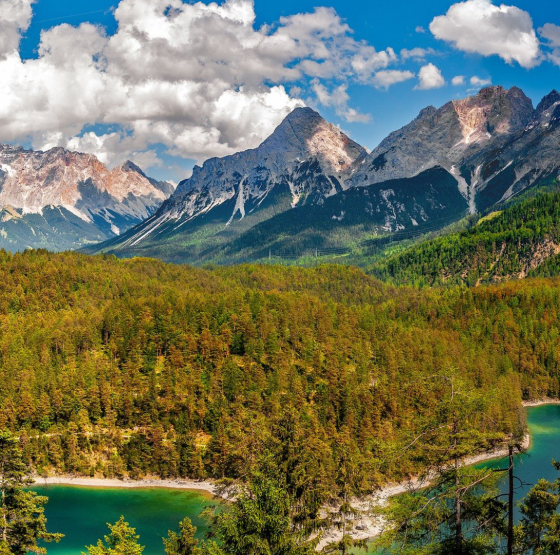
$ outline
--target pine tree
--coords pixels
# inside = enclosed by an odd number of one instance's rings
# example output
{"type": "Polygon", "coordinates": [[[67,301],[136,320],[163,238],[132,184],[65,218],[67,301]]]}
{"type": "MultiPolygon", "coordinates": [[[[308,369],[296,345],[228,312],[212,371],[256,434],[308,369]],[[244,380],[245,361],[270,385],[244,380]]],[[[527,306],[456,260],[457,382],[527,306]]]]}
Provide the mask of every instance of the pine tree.
{"type": "MultiPolygon", "coordinates": [[[[87,555],[142,555],[145,547],[139,544],[139,537],[136,533],[136,529],[131,527],[125,521],[123,515],[114,525],[107,524],[110,530],[110,535],[104,537],[104,541],[100,539],[96,545],[91,545],[87,547],[87,555]]],[[[81,555],[86,555],[83,551],[81,555]]]]}
{"type": "MultiPolygon", "coordinates": [[[[519,505],[522,517],[520,522],[516,527],[515,534],[516,540],[515,553],[538,555],[557,555],[560,551],[560,515],[558,511],[560,507],[560,478],[552,482],[542,479],[531,489],[519,505]]],[[[560,471],[560,464],[553,461],[553,466],[560,471]]]]}
{"type": "Polygon", "coordinates": [[[200,555],[201,552],[198,546],[199,543],[195,536],[197,528],[193,526],[191,521],[187,516],[180,524],[180,530],[179,534],[170,530],[168,534],[168,538],[163,539],[166,555],[200,555]]]}
{"type": "Polygon", "coordinates": [[[46,554],[46,549],[38,545],[39,541],[47,542],[60,541],[62,534],[48,533],[46,527],[46,518],[44,514],[44,506],[49,499],[23,488],[32,484],[33,480],[29,478],[30,470],[23,460],[22,455],[17,438],[13,437],[10,432],[0,431],[0,554],[5,555],[25,555],[29,553],[46,554]]]}
{"type": "Polygon", "coordinates": [[[292,503],[284,481],[267,466],[262,469],[252,471],[249,482],[236,488],[234,502],[223,511],[219,511],[214,515],[212,524],[213,534],[217,537],[219,546],[209,543],[203,546],[202,553],[218,553],[222,555],[314,555],[314,542],[309,541],[294,527],[292,519],[292,503]]]}

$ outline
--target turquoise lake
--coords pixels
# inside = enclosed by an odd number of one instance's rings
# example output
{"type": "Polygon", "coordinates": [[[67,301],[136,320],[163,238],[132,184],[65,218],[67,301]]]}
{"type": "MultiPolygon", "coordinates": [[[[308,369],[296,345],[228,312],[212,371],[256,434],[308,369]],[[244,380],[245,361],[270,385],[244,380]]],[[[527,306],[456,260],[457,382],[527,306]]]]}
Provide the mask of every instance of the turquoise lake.
{"type": "Polygon", "coordinates": [[[109,531],[106,523],[114,523],[123,515],[140,536],[141,543],[146,546],[143,555],[165,555],[162,538],[167,536],[168,530],[178,530],[178,524],[185,516],[189,516],[198,530],[197,535],[202,538],[207,528],[204,520],[200,517],[200,513],[213,502],[206,494],[187,490],[156,488],[142,488],[138,489],[83,487],[55,485],[51,486],[33,486],[34,491],[50,497],[46,509],[49,531],[62,533],[66,535],[59,544],[47,544],[48,555],[78,555],[85,550],[85,546],[94,543],[109,531]]]}
{"type": "MultiPolygon", "coordinates": [[[[142,544],[146,546],[144,555],[164,555],[162,537],[166,536],[169,529],[177,530],[179,521],[188,515],[198,528],[198,534],[201,539],[206,529],[206,523],[200,516],[201,512],[213,502],[208,496],[198,492],[158,488],[135,489],[115,488],[92,488],[59,485],[55,486],[34,486],[36,491],[49,497],[46,513],[49,531],[65,533],[65,538],[58,544],[48,545],[48,553],[54,555],[78,555],[85,550],[85,546],[91,544],[108,532],[106,522],[114,523],[122,514],[132,526],[136,527],[142,544]]],[[[558,474],[551,465],[551,459],[560,460],[560,405],[547,405],[528,409],[528,422],[531,435],[531,447],[527,453],[516,458],[516,474],[528,485],[517,492],[517,500],[521,499],[535,482],[542,478],[553,480],[558,474]]]]}

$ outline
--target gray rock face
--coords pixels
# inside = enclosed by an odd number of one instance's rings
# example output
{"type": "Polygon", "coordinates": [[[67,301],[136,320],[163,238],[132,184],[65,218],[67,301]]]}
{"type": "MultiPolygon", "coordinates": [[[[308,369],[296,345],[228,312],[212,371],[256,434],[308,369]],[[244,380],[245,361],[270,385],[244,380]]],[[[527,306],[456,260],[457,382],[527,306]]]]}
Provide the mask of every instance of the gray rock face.
{"type": "Polygon", "coordinates": [[[476,209],[476,165],[470,175],[466,175],[459,169],[474,165],[469,163],[483,152],[498,150],[524,130],[534,116],[533,104],[518,87],[506,90],[501,87],[490,87],[481,90],[477,95],[461,100],[449,102],[439,109],[431,107],[422,110],[418,117],[405,127],[389,135],[358,167],[351,181],[350,186],[366,186],[391,179],[412,177],[432,167],[440,166],[446,169],[457,179],[461,193],[469,203],[473,213],[476,209]]]}
{"type": "Polygon", "coordinates": [[[309,108],[298,108],[293,111],[259,147],[222,158],[211,158],[200,167],[196,166],[191,177],[179,184],[175,193],[135,235],[127,240],[127,245],[133,246],[142,242],[161,226],[166,226],[166,233],[170,233],[196,218],[220,211],[219,219],[226,228],[233,222],[258,213],[262,206],[278,194],[290,194],[289,206],[277,206],[277,211],[309,203],[317,203],[347,188],[347,182],[354,163],[367,154],[366,150],[350,139],[335,126],[327,122],[316,112],[309,108]]]}
{"type": "MultiPolygon", "coordinates": [[[[422,225],[448,214],[463,214],[466,208],[472,213],[507,199],[544,179],[558,177],[560,170],[560,93],[553,91],[534,108],[530,99],[518,88],[494,86],[483,89],[475,96],[449,102],[440,108],[426,107],[411,123],[392,133],[370,154],[309,108],[298,108],[284,120],[271,136],[257,148],[223,158],[214,158],[195,168],[192,177],[180,183],[176,191],[153,216],[110,245],[115,252],[159,254],[169,255],[178,246],[190,261],[196,261],[255,228],[254,236],[265,242],[269,240],[267,233],[290,233],[274,225],[264,226],[264,222],[277,217],[294,229],[291,208],[306,206],[299,214],[311,214],[317,218],[322,206],[338,204],[334,221],[343,221],[352,212],[367,225],[372,224],[365,212],[342,205],[366,196],[346,194],[357,188],[372,187],[367,196],[379,202],[373,210],[385,231],[393,231],[422,225]],[[399,200],[393,202],[384,183],[399,181],[399,200]],[[422,180],[435,175],[446,186],[427,188],[422,180]],[[440,171],[450,177],[456,188],[451,195],[448,180],[441,178],[440,171]],[[346,199],[332,204],[332,197],[346,199]]],[[[313,221],[299,227],[313,230],[313,221]]]]}
{"type": "Polygon", "coordinates": [[[257,148],[222,158],[213,158],[205,162],[202,168],[195,166],[192,177],[180,183],[174,196],[166,205],[165,209],[171,217],[188,219],[206,212],[230,199],[236,198],[235,212],[230,216],[244,218],[246,203],[258,204],[278,185],[285,184],[291,192],[293,206],[312,198],[316,200],[333,195],[345,188],[349,169],[358,158],[366,154],[366,150],[350,139],[334,126],[328,123],[316,112],[308,108],[298,108],[289,115],[268,139],[257,148]]]}

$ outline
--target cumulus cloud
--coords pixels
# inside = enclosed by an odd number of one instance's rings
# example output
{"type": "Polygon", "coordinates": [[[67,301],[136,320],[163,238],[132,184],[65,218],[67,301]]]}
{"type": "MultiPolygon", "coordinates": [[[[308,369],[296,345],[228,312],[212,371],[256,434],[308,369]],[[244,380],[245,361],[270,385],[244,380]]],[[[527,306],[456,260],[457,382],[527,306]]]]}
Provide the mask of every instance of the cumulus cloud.
{"type": "Polygon", "coordinates": [[[481,78],[477,76],[472,76],[470,79],[470,84],[473,88],[477,89],[491,85],[492,81],[491,79],[487,78],[481,78]]]}
{"type": "Polygon", "coordinates": [[[418,75],[419,80],[417,85],[415,88],[419,90],[425,90],[444,87],[445,83],[445,80],[439,68],[433,64],[429,63],[421,68],[418,75]]]}
{"type": "Polygon", "coordinates": [[[0,60],[5,58],[9,54],[18,50],[21,34],[28,29],[32,15],[32,4],[35,0],[2,0],[0,3],[0,60]]]}
{"type": "Polygon", "coordinates": [[[539,64],[541,57],[539,42],[534,29],[531,17],[527,12],[516,7],[503,4],[498,6],[492,4],[491,0],[468,0],[452,5],[445,15],[434,18],[430,24],[430,30],[436,38],[452,43],[455,47],[465,52],[481,54],[485,56],[497,55],[509,63],[516,62],[524,68],[530,68],[539,64]]]}
{"type": "Polygon", "coordinates": [[[406,81],[415,77],[415,75],[413,72],[406,70],[383,70],[376,73],[372,80],[373,85],[377,88],[386,90],[393,85],[406,81]]]}
{"type": "Polygon", "coordinates": [[[382,73],[399,58],[391,48],[379,52],[366,42],[355,40],[351,29],[332,8],[317,8],[312,12],[283,17],[274,25],[257,28],[253,0],[227,0],[222,3],[185,3],[181,0],[121,0],[114,13],[118,28],[114,35],[107,35],[104,29],[85,23],[77,27],[64,24],[42,31],[37,58],[22,60],[18,50],[20,36],[31,20],[31,0],[0,0],[0,141],[31,140],[34,147],[64,146],[94,153],[112,166],[130,157],[158,164],[151,147],[156,144],[163,145],[170,154],[202,161],[211,156],[221,156],[258,145],[291,110],[304,104],[301,98],[306,91],[319,95],[315,82],[321,83],[324,103],[333,107],[348,121],[365,121],[367,116],[348,107],[347,88],[350,83],[374,83],[387,78],[382,73]],[[86,125],[113,126],[110,133],[83,132],[86,125]]]}
{"type": "Polygon", "coordinates": [[[540,35],[548,41],[547,46],[552,49],[547,54],[547,58],[552,62],[558,66],[560,66],[560,26],[550,23],[546,23],[543,27],[539,28],[540,35]]]}
{"type": "Polygon", "coordinates": [[[451,82],[453,86],[463,86],[465,83],[465,76],[459,75],[454,77],[453,77],[451,82]]]}
{"type": "Polygon", "coordinates": [[[324,106],[334,108],[336,113],[347,121],[352,122],[366,123],[372,120],[370,114],[363,114],[354,109],[349,107],[348,104],[350,97],[347,92],[347,85],[341,85],[330,92],[328,88],[316,79],[312,84],[313,90],[319,103],[324,106]]]}

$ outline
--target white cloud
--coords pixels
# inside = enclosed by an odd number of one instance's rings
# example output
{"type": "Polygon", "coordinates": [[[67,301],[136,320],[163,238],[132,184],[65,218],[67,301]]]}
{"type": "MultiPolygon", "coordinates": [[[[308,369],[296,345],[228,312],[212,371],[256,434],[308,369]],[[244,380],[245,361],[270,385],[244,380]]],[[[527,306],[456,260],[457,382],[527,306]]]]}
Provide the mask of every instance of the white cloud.
{"type": "Polygon", "coordinates": [[[415,29],[416,32],[421,34],[426,33],[426,29],[425,28],[421,26],[417,26],[415,29]]]}
{"type": "Polygon", "coordinates": [[[388,78],[383,72],[399,59],[391,47],[379,52],[366,42],[354,39],[350,28],[332,8],[317,8],[312,12],[283,17],[276,25],[255,28],[256,17],[253,0],[227,0],[221,3],[186,3],[181,0],[121,0],[114,14],[118,24],[115,34],[107,36],[104,29],[85,23],[77,27],[64,24],[42,32],[37,59],[21,59],[18,49],[20,34],[30,24],[31,0],[0,0],[0,141],[20,141],[30,139],[35,147],[66,146],[94,153],[111,164],[120,163],[129,156],[157,162],[152,155],[144,154],[156,143],[164,145],[174,155],[201,160],[257,146],[292,109],[302,105],[302,93],[312,91],[315,80],[327,80],[322,85],[336,110],[348,121],[364,121],[367,116],[347,107],[347,88],[350,83],[377,83],[388,78]],[[110,133],[82,133],[85,125],[111,126],[110,133]]]}
{"type": "Polygon", "coordinates": [[[420,69],[418,77],[419,79],[418,84],[415,88],[419,90],[425,90],[429,89],[440,88],[445,85],[445,80],[439,68],[430,62],[429,64],[425,65],[420,69]]]}
{"type": "Polygon", "coordinates": [[[492,81],[491,79],[487,78],[481,78],[477,76],[472,76],[469,81],[471,86],[477,89],[491,85],[492,81]]]}
{"type": "Polygon", "coordinates": [[[435,55],[436,51],[431,48],[423,48],[418,47],[411,49],[405,49],[407,48],[401,50],[400,55],[403,60],[413,59],[417,61],[422,61],[429,55],[435,55]]]}
{"type": "Polygon", "coordinates": [[[386,90],[393,85],[409,80],[415,77],[414,73],[410,71],[396,70],[383,70],[376,73],[372,80],[373,85],[377,88],[386,90]]]}
{"type": "Polygon", "coordinates": [[[348,102],[350,98],[348,94],[346,85],[340,85],[331,92],[321,83],[317,79],[312,82],[312,87],[319,103],[324,106],[329,107],[333,107],[338,115],[342,117],[349,122],[353,122],[366,123],[372,120],[370,114],[363,114],[348,106],[348,102]]]}
{"type": "Polygon", "coordinates": [[[491,0],[468,0],[452,5],[445,15],[434,18],[430,25],[430,29],[435,37],[450,42],[459,49],[465,52],[481,54],[485,56],[497,55],[509,63],[516,62],[523,67],[532,68],[540,62],[540,48],[531,17],[528,13],[516,7],[503,4],[499,6],[492,4],[491,0]]]}
{"type": "Polygon", "coordinates": [[[32,15],[32,4],[35,0],[0,0],[0,60],[5,58],[6,56],[18,50],[21,34],[28,29],[32,15]]]}
{"type": "Polygon", "coordinates": [[[453,77],[451,82],[453,86],[463,86],[465,83],[465,77],[461,75],[460,75],[453,77]]]}
{"type": "Polygon", "coordinates": [[[547,57],[550,61],[560,67],[560,26],[550,23],[546,23],[543,27],[539,28],[540,35],[544,37],[548,42],[547,46],[552,50],[547,53],[547,57]]]}

